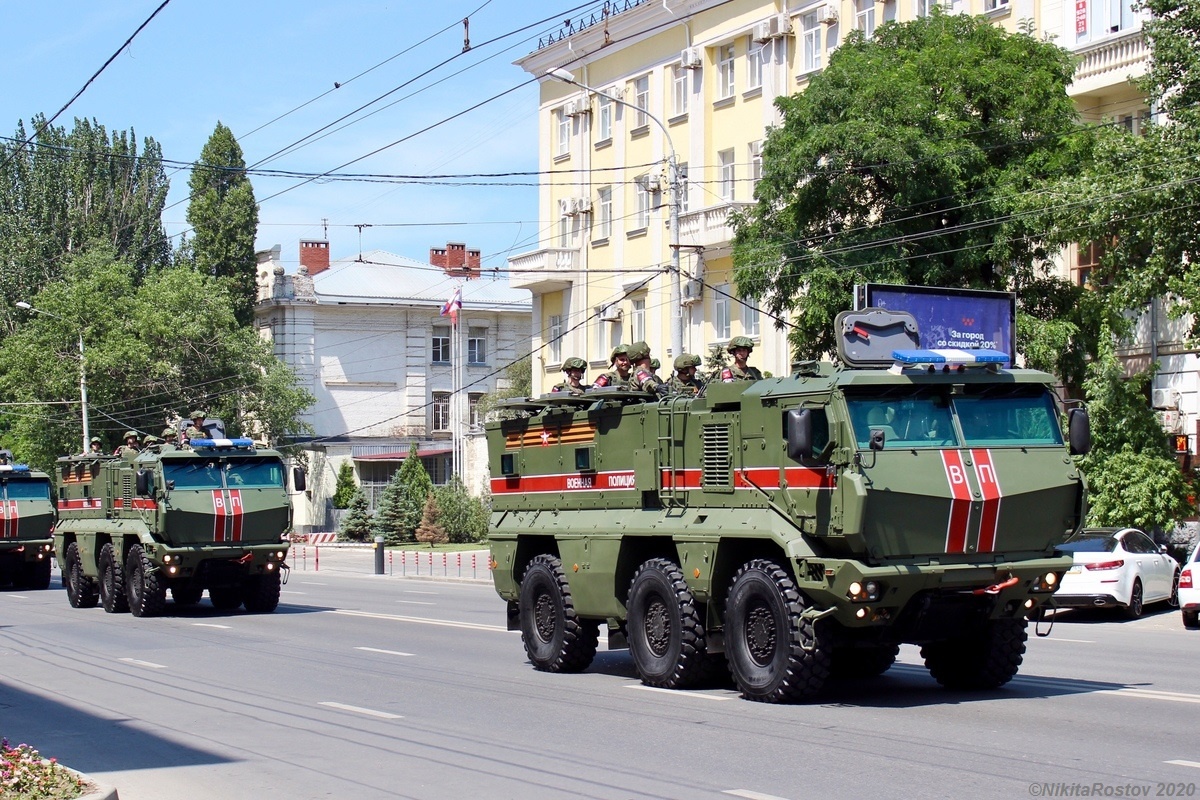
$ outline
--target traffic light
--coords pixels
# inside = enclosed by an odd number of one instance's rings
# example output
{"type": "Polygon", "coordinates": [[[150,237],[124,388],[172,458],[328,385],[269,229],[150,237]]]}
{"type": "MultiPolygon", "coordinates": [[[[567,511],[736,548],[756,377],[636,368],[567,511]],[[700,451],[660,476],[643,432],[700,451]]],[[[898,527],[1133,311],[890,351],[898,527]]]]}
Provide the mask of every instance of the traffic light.
{"type": "Polygon", "coordinates": [[[1187,434],[1168,434],[1168,440],[1172,447],[1173,452],[1177,455],[1189,453],[1190,449],[1187,434]]]}

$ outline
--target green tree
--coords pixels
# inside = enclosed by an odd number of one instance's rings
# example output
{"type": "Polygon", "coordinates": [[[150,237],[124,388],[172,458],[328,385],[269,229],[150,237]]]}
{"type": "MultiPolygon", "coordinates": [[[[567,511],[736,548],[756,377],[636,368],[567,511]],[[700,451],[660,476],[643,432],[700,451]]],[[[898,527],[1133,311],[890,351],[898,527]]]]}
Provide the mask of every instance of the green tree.
{"type": "Polygon", "coordinates": [[[446,530],[440,522],[440,514],[436,493],[431,492],[426,499],[423,509],[421,520],[415,531],[415,537],[418,542],[430,544],[431,548],[436,544],[443,544],[449,540],[446,530]]]}
{"type": "Polygon", "coordinates": [[[314,401],[309,393],[298,387],[293,373],[252,330],[238,325],[229,310],[227,290],[220,282],[189,270],[167,269],[139,278],[136,266],[115,256],[111,247],[100,246],[67,260],[61,280],[49,285],[30,301],[44,314],[27,314],[19,331],[0,343],[0,395],[12,402],[44,403],[28,407],[28,413],[4,416],[5,438],[43,468],[65,453],[78,451],[81,443],[78,408],[61,404],[79,398],[79,333],[83,333],[92,432],[104,437],[111,448],[125,428],[158,435],[167,420],[201,404],[212,416],[224,419],[230,435],[254,434],[273,443],[308,430],[299,415],[314,401]]]}
{"type": "MultiPolygon", "coordinates": [[[[1079,292],[1053,278],[1034,229],[1009,213],[1015,197],[1070,169],[1078,157],[1068,133],[1076,128],[1076,111],[1065,90],[1075,69],[1067,51],[1024,34],[1011,34],[981,18],[938,12],[913,22],[880,26],[871,40],[854,30],[804,92],[776,100],[783,124],[769,131],[763,147],[763,176],[756,190],[756,205],[734,218],[734,273],[739,295],[762,297],[768,312],[778,317],[793,311],[790,341],[797,358],[816,358],[833,351],[835,313],[851,307],[854,283],[876,282],[1017,291],[1023,315],[1036,311],[1045,321],[1073,314],[1079,292]],[[1060,301],[1052,306],[1044,300],[1049,287],[1060,301]]],[[[1041,334],[1039,325],[1019,328],[1026,336],[1041,334]]]]}
{"type": "Polygon", "coordinates": [[[338,471],[332,504],[335,509],[346,509],[354,497],[358,492],[358,488],[354,478],[353,466],[348,461],[342,463],[338,471]]]}
{"type": "Polygon", "coordinates": [[[421,520],[426,499],[433,491],[433,484],[418,454],[417,444],[413,443],[408,454],[382,494],[375,518],[375,533],[384,536],[388,544],[396,544],[414,541],[415,531],[421,520]]]}
{"type": "Polygon", "coordinates": [[[489,512],[484,502],[480,499],[471,496],[459,476],[454,475],[448,483],[434,489],[439,513],[438,521],[447,533],[448,541],[456,543],[481,542],[486,538],[489,512]]]}
{"type": "Polygon", "coordinates": [[[252,186],[247,176],[242,150],[229,128],[218,122],[193,169],[189,184],[191,195],[186,217],[194,232],[189,245],[197,269],[203,274],[219,278],[227,282],[234,301],[234,314],[240,324],[249,326],[253,320],[253,309],[256,299],[256,258],[254,245],[258,221],[258,212],[252,186]]]}
{"type": "Polygon", "coordinates": [[[379,498],[375,513],[371,520],[371,536],[382,536],[387,545],[397,545],[409,540],[404,534],[402,509],[403,487],[398,469],[393,475],[379,498]]]}
{"type": "Polygon", "coordinates": [[[532,391],[532,356],[528,356],[510,364],[504,370],[503,378],[497,382],[497,390],[484,396],[478,401],[478,412],[482,418],[494,409],[497,403],[505,399],[527,397],[532,391]]]}
{"type": "Polygon", "coordinates": [[[367,499],[362,489],[356,489],[348,504],[347,512],[342,518],[339,530],[339,538],[349,541],[364,542],[369,540],[372,535],[372,520],[367,499]]]}

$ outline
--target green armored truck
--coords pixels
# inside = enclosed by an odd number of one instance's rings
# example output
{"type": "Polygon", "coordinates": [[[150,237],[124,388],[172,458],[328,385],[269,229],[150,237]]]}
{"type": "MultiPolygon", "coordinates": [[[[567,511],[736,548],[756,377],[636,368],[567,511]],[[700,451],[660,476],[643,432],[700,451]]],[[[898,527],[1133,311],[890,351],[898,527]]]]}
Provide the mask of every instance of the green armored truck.
{"type": "Polygon", "coordinates": [[[12,463],[12,453],[3,449],[0,453],[0,586],[11,585],[20,589],[45,589],[49,587],[51,574],[52,540],[55,518],[49,475],[32,470],[26,465],[12,463]]]}
{"type": "Polygon", "coordinates": [[[1008,356],[990,351],[920,350],[912,315],[872,309],[838,317],[842,333],[837,363],[803,363],[792,377],[709,385],[703,395],[656,398],[613,389],[509,402],[520,416],[487,424],[492,500],[490,547],[495,588],[508,605],[509,629],[520,630],[529,661],[539,671],[566,672],[586,669],[596,652],[600,624],[606,625],[610,648],[626,646],[644,684],[682,689],[730,672],[744,698],[783,703],[811,698],[829,678],[878,676],[892,666],[901,643],[916,643],[932,676],[946,688],[995,689],[1015,676],[1024,654],[1028,620],[1046,606],[1071,560],[1054,549],[1080,526],[1085,513],[1085,482],[1071,457],[1091,444],[1086,411],[1072,408],[1064,437],[1052,375],[1004,366],[1008,356]]]}
{"type": "MultiPolygon", "coordinates": [[[[273,612],[279,603],[281,581],[286,578],[288,545],[283,536],[291,524],[284,463],[278,451],[255,448],[251,439],[193,439],[189,449],[165,445],[141,451],[128,450],[117,456],[72,456],[58,459],[59,523],[54,533],[54,545],[71,607],[94,607],[99,601],[109,613],[130,611],[136,616],[152,616],[163,612],[167,589],[177,605],[197,604],[206,589],[214,607],[228,611],[244,605],[248,612],[273,612]]],[[[296,467],[293,477],[296,490],[304,490],[304,472],[296,467]]]]}

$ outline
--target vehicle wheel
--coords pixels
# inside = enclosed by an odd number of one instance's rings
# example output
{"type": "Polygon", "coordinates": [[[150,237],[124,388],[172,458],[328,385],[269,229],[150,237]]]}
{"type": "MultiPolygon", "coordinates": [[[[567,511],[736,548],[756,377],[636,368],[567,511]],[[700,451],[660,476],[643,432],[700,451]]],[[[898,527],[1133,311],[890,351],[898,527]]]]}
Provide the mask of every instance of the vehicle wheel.
{"type": "Polygon", "coordinates": [[[32,590],[44,590],[50,587],[52,565],[48,557],[40,561],[32,562],[26,562],[24,569],[23,582],[25,588],[32,590]]]}
{"type": "Polygon", "coordinates": [[[66,547],[62,572],[63,585],[66,589],[70,606],[74,608],[92,608],[97,605],[99,597],[97,588],[93,582],[85,576],[80,559],[78,546],[76,542],[70,542],[66,547]]]}
{"type": "Polygon", "coordinates": [[[188,583],[172,585],[170,589],[171,596],[175,604],[182,606],[194,605],[200,602],[203,594],[203,587],[188,583]]]}
{"type": "Polygon", "coordinates": [[[951,689],[974,690],[994,689],[1008,682],[1016,674],[1023,659],[1027,637],[1027,619],[989,620],[980,631],[958,638],[931,643],[921,647],[921,654],[930,673],[943,686],[951,689]]]}
{"type": "Polygon", "coordinates": [[[829,674],[830,650],[817,639],[813,622],[802,617],[804,600],[790,575],[773,561],[756,559],[742,566],[734,577],[728,597],[725,617],[726,653],[735,682],[746,699],[763,702],[787,702],[808,698],[819,692],[829,674]]]}
{"type": "Polygon", "coordinates": [[[130,550],[125,563],[126,594],[130,611],[136,617],[152,617],[161,614],[165,605],[165,590],[157,570],[140,545],[133,545],[130,550]]]}
{"type": "Polygon", "coordinates": [[[1188,629],[1193,629],[1200,628],[1200,611],[1193,610],[1189,611],[1185,610],[1181,612],[1183,624],[1184,627],[1188,629]]]}
{"type": "Polygon", "coordinates": [[[833,679],[863,679],[875,677],[883,674],[894,664],[900,648],[896,645],[876,645],[868,647],[845,647],[835,649],[832,654],[830,672],[833,679]]]}
{"type": "Polygon", "coordinates": [[[700,677],[705,648],[705,634],[701,614],[679,567],[667,559],[654,558],[641,565],[632,580],[627,604],[628,614],[626,626],[630,652],[642,682],[649,686],[675,689],[693,685],[700,677]]]}
{"type": "Polygon", "coordinates": [[[1168,599],[1168,606],[1172,608],[1177,608],[1179,605],[1179,597],[1178,593],[1180,577],[1180,571],[1176,570],[1173,576],[1171,593],[1168,599]]]}
{"type": "Polygon", "coordinates": [[[598,624],[593,620],[584,620],[577,617],[568,584],[559,558],[543,553],[532,560],[526,570],[521,583],[519,599],[520,624],[523,645],[534,668],[541,671],[566,673],[582,671],[588,667],[594,658],[598,644],[598,624]]]}
{"type": "Polygon", "coordinates": [[[209,594],[210,600],[215,609],[221,610],[233,610],[239,608],[242,603],[242,593],[240,587],[209,587],[209,594]]]}
{"type": "Polygon", "coordinates": [[[1140,579],[1135,579],[1131,592],[1130,600],[1124,611],[1125,616],[1130,619],[1136,619],[1142,616],[1144,609],[1142,585],[1140,579]]]}
{"type": "Polygon", "coordinates": [[[270,613],[276,610],[279,603],[281,588],[280,575],[277,570],[267,573],[248,577],[243,585],[243,602],[247,611],[253,613],[270,613]]]}
{"type": "Polygon", "coordinates": [[[101,603],[105,611],[109,613],[123,613],[129,610],[125,587],[125,577],[123,568],[117,556],[112,543],[107,543],[101,548],[99,561],[100,573],[100,581],[99,594],[101,603]]]}

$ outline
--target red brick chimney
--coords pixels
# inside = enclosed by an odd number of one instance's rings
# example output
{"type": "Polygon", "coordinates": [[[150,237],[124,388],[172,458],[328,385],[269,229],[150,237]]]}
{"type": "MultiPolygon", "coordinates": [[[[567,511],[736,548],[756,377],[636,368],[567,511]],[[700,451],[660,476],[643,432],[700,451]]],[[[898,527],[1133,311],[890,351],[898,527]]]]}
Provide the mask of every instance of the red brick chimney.
{"type": "Polygon", "coordinates": [[[306,267],[308,273],[311,277],[328,269],[330,265],[329,246],[328,241],[314,240],[299,240],[299,257],[301,266],[306,267]]]}
{"type": "Polygon", "coordinates": [[[445,248],[430,248],[430,265],[443,269],[449,276],[471,278],[478,277],[481,264],[481,251],[477,249],[468,250],[464,243],[448,243],[445,248]]]}

